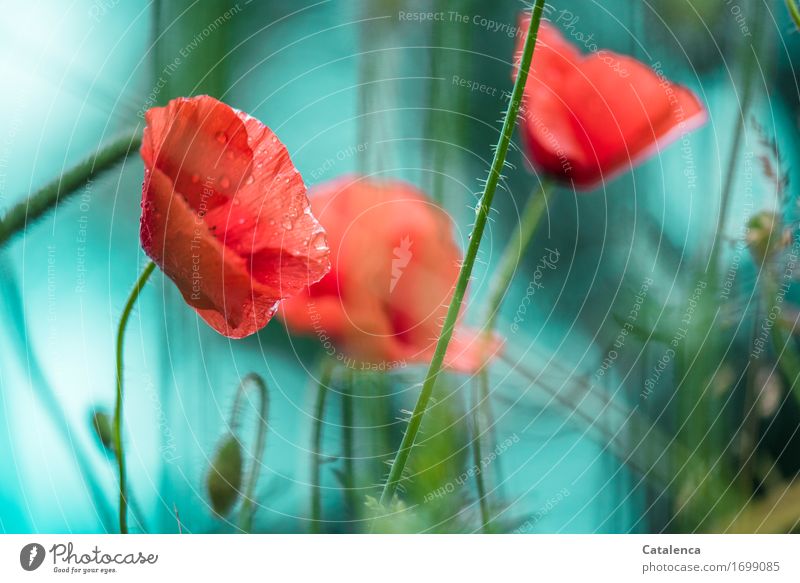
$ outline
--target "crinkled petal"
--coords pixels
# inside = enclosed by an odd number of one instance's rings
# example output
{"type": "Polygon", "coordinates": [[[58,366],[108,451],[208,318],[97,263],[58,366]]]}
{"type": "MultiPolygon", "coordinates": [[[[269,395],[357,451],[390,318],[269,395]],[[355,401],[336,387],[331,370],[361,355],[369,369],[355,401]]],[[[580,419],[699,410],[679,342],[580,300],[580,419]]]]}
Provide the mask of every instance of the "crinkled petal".
{"type": "Polygon", "coordinates": [[[140,238],[146,252],[178,286],[185,299],[211,326],[224,335],[238,338],[257,332],[275,314],[279,301],[303,290],[323,277],[329,268],[328,251],[324,230],[311,214],[303,181],[293,166],[285,148],[270,130],[253,118],[207,96],[174,99],[166,107],[149,109],[141,152],[146,168],[140,238]]]}
{"type": "Polygon", "coordinates": [[[250,277],[245,260],[223,246],[194,212],[182,196],[176,196],[172,183],[160,170],[146,171],[141,228],[143,249],[176,285],[185,299],[211,327],[221,334],[233,338],[245,337],[264,327],[276,311],[279,298],[271,289],[256,282],[250,277]]]}

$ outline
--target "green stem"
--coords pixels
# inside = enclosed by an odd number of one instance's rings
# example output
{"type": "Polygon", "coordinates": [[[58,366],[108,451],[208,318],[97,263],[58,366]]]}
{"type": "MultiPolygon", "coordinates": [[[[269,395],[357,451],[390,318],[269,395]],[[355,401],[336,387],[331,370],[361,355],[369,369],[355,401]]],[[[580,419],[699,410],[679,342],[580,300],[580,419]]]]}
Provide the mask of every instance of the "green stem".
{"type": "Polygon", "coordinates": [[[754,84],[753,80],[757,67],[757,55],[752,53],[760,39],[761,24],[762,22],[761,11],[756,11],[753,27],[753,43],[743,48],[745,63],[742,75],[743,87],[740,107],[737,112],[736,124],[729,154],[726,172],[721,192],[720,208],[717,223],[717,227],[712,240],[712,247],[709,256],[709,263],[712,276],[710,280],[714,281],[718,267],[717,263],[721,245],[718,244],[719,238],[724,236],[727,214],[734,182],[736,171],[739,167],[737,157],[744,134],[745,120],[752,101],[754,90],[754,84]]]}
{"type": "MultiPolygon", "coordinates": [[[[477,406],[481,408],[482,418],[485,419],[488,426],[487,435],[490,444],[496,444],[496,425],[492,405],[490,400],[489,377],[489,370],[485,365],[478,375],[479,401],[477,406]]],[[[494,473],[496,482],[494,490],[497,492],[499,497],[503,498],[503,476],[502,461],[499,456],[493,463],[494,473]]],[[[480,435],[481,431],[480,423],[473,426],[476,435],[480,435]]]]}
{"type": "Polygon", "coordinates": [[[381,496],[381,503],[385,505],[392,500],[401,479],[442,366],[444,359],[470,278],[491,207],[492,201],[500,178],[515,125],[535,46],[537,35],[545,0],[536,0],[530,21],[520,66],[509,103],[498,143],[483,194],[477,207],[476,218],[467,250],[434,354],[414,410],[396,456],[393,462],[381,496]]]}
{"type": "Polygon", "coordinates": [[[552,189],[548,183],[543,181],[535,193],[529,197],[520,216],[519,228],[515,229],[511,238],[504,249],[497,267],[497,271],[490,288],[487,304],[487,313],[483,333],[489,337],[492,333],[504,299],[523,254],[533,237],[540,223],[542,215],[547,207],[548,199],[552,189]]]}
{"type": "Polygon", "coordinates": [[[791,17],[796,27],[800,30],[800,9],[797,4],[795,0],[786,0],[787,7],[789,11],[791,17]]]}
{"type": "Polygon", "coordinates": [[[126,466],[122,438],[123,408],[123,357],[124,335],[130,315],[142,289],[155,268],[155,263],[149,262],[140,275],[133,288],[123,310],[117,333],[116,344],[116,399],[113,425],[114,441],[119,473],[119,522],[121,534],[127,534],[127,505],[126,466]]]}
{"type": "Polygon", "coordinates": [[[65,199],[106,169],[110,168],[126,156],[141,143],[141,130],[138,128],[117,138],[113,141],[103,146],[93,154],[11,208],[0,222],[0,247],[18,232],[56,206],[60,200],[65,199]]]}
{"type": "Polygon", "coordinates": [[[491,518],[485,484],[483,479],[481,434],[480,433],[481,396],[480,392],[479,379],[473,380],[473,394],[471,428],[473,434],[472,439],[473,466],[475,470],[476,484],[481,516],[481,529],[483,533],[487,534],[491,532],[491,518]]]}
{"type": "Polygon", "coordinates": [[[354,378],[353,371],[348,369],[345,382],[342,387],[341,393],[342,397],[342,432],[343,454],[343,485],[345,492],[345,499],[348,515],[352,516],[355,511],[355,497],[353,427],[353,421],[354,399],[352,394],[354,378]]]}
{"type": "MultiPolygon", "coordinates": [[[[491,338],[502,304],[523,254],[535,234],[547,205],[549,195],[553,189],[548,183],[542,182],[537,190],[528,199],[521,213],[518,227],[506,245],[499,261],[497,271],[490,288],[484,327],[482,332],[487,342],[491,338]]],[[[478,374],[472,429],[473,451],[479,454],[481,447],[481,433],[480,412],[484,413],[490,428],[489,433],[490,442],[494,444],[494,421],[490,401],[489,378],[489,368],[485,365],[478,374]]],[[[486,490],[482,471],[475,474],[477,488],[481,499],[481,509],[484,520],[484,532],[488,527],[487,517],[488,511],[485,507],[484,494],[486,490]]],[[[499,484],[503,476],[498,459],[495,465],[499,484]]]]}
{"type": "Polygon", "coordinates": [[[320,469],[322,456],[321,449],[323,421],[325,402],[333,371],[333,362],[326,359],[322,362],[314,410],[314,422],[312,438],[311,494],[311,530],[315,533],[320,531],[321,511],[320,469]]]}
{"type": "MultiPolygon", "coordinates": [[[[792,338],[784,332],[781,326],[780,318],[777,318],[770,329],[770,338],[777,360],[779,368],[789,385],[789,390],[800,403],[800,358],[795,351],[792,338]]],[[[780,311],[778,300],[778,284],[776,278],[770,274],[766,274],[765,289],[769,302],[767,314],[771,314],[777,307],[780,311]]]]}
{"type": "Polygon", "coordinates": [[[259,374],[251,373],[243,378],[237,390],[229,425],[233,433],[238,423],[239,408],[241,397],[246,389],[252,386],[258,390],[260,404],[253,460],[250,467],[244,492],[244,497],[240,511],[240,528],[245,532],[251,532],[253,519],[255,513],[254,506],[254,494],[260,471],[265,447],[266,433],[268,427],[269,403],[269,394],[266,384],[259,374]]]}

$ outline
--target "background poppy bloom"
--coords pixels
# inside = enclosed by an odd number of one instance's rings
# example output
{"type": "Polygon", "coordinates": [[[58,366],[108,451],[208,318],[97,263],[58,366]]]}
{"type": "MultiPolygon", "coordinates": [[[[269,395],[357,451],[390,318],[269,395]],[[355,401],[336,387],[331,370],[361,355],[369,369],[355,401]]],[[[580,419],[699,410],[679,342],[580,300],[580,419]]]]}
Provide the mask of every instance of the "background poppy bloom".
{"type": "Polygon", "coordinates": [[[145,166],[141,224],[141,243],[146,253],[175,282],[187,303],[218,332],[233,339],[248,336],[266,325],[277,310],[279,302],[321,279],[329,269],[329,253],[323,229],[311,213],[303,180],[291,162],[286,149],[271,130],[257,120],[210,97],[173,99],[167,106],[148,110],[141,151],[145,166]]]}
{"type": "MultiPolygon", "coordinates": [[[[706,111],[697,97],[688,89],[671,83],[661,75],[633,58],[604,50],[585,55],[567,41],[555,27],[546,22],[541,22],[535,56],[525,90],[520,124],[528,155],[537,169],[565,182],[572,181],[577,188],[589,189],[638,163],[682,134],[700,126],[706,120],[706,111]]],[[[524,31],[530,16],[524,14],[521,26],[524,31]]]]}
{"type": "MultiPolygon", "coordinates": [[[[312,190],[311,205],[327,232],[333,265],[331,272],[305,294],[301,294],[283,304],[282,316],[293,331],[316,334],[323,341],[329,338],[338,350],[359,361],[391,367],[401,363],[423,363],[431,359],[458,275],[461,253],[453,238],[451,225],[446,214],[428,200],[419,190],[405,182],[348,176],[324,184],[312,190]]],[[[475,332],[459,326],[447,353],[446,366],[465,372],[474,371],[480,364],[480,340],[475,332]]]]}

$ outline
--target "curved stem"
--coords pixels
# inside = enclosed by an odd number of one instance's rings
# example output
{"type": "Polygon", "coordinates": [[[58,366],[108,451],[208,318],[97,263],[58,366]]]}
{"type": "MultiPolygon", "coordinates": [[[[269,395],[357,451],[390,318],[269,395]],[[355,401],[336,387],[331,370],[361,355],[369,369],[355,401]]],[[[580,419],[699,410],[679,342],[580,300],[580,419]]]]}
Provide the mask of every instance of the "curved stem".
{"type": "Polygon", "coordinates": [[[320,477],[322,430],[325,402],[333,370],[333,362],[326,359],[322,362],[314,410],[314,423],[312,441],[311,492],[311,530],[315,533],[319,532],[319,528],[321,517],[321,498],[320,477]]]}
{"type": "Polygon", "coordinates": [[[253,461],[252,461],[248,475],[244,492],[244,497],[240,511],[240,528],[246,532],[251,532],[254,513],[254,494],[264,453],[269,410],[269,396],[266,384],[259,374],[251,373],[243,378],[237,390],[229,425],[233,433],[238,422],[240,399],[246,389],[252,386],[258,390],[260,404],[253,461]]]}
{"type": "Polygon", "coordinates": [[[56,205],[103,171],[111,167],[126,156],[141,143],[141,130],[138,128],[117,138],[99,149],[93,154],[11,208],[0,222],[0,247],[19,231],[25,229],[28,224],[39,218],[56,205]]]}
{"type": "Polygon", "coordinates": [[[491,207],[492,202],[505,160],[515,125],[535,46],[537,35],[545,0],[536,0],[527,34],[520,65],[487,181],[476,211],[476,218],[463,264],[460,270],[456,285],[434,353],[419,396],[399,449],[390,469],[389,475],[381,496],[381,503],[385,505],[392,500],[401,479],[442,366],[447,349],[454,331],[455,325],[472,271],[491,207]]]}
{"type": "Polygon", "coordinates": [[[134,286],[124,307],[117,332],[116,345],[116,398],[113,427],[115,448],[118,465],[119,477],[119,517],[120,533],[127,534],[127,507],[126,466],[122,438],[123,406],[123,357],[124,335],[131,312],[138,298],[142,288],[152,273],[155,267],[154,262],[149,262],[140,275],[134,286]]]}

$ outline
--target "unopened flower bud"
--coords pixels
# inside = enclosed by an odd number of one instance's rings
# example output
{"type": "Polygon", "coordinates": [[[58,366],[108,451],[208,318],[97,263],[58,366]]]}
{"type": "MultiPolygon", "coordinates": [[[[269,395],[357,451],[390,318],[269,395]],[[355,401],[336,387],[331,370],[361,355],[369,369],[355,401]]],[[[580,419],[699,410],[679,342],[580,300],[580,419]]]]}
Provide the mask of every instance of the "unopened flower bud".
{"type": "Polygon", "coordinates": [[[114,453],[115,449],[113,435],[113,426],[110,417],[106,412],[99,410],[93,410],[91,420],[92,427],[103,448],[109,453],[114,453]]]}
{"type": "Polygon", "coordinates": [[[240,494],[243,462],[240,444],[233,435],[229,433],[222,439],[213,459],[207,481],[207,488],[212,507],[215,513],[222,516],[228,513],[237,502],[240,494]]]}

